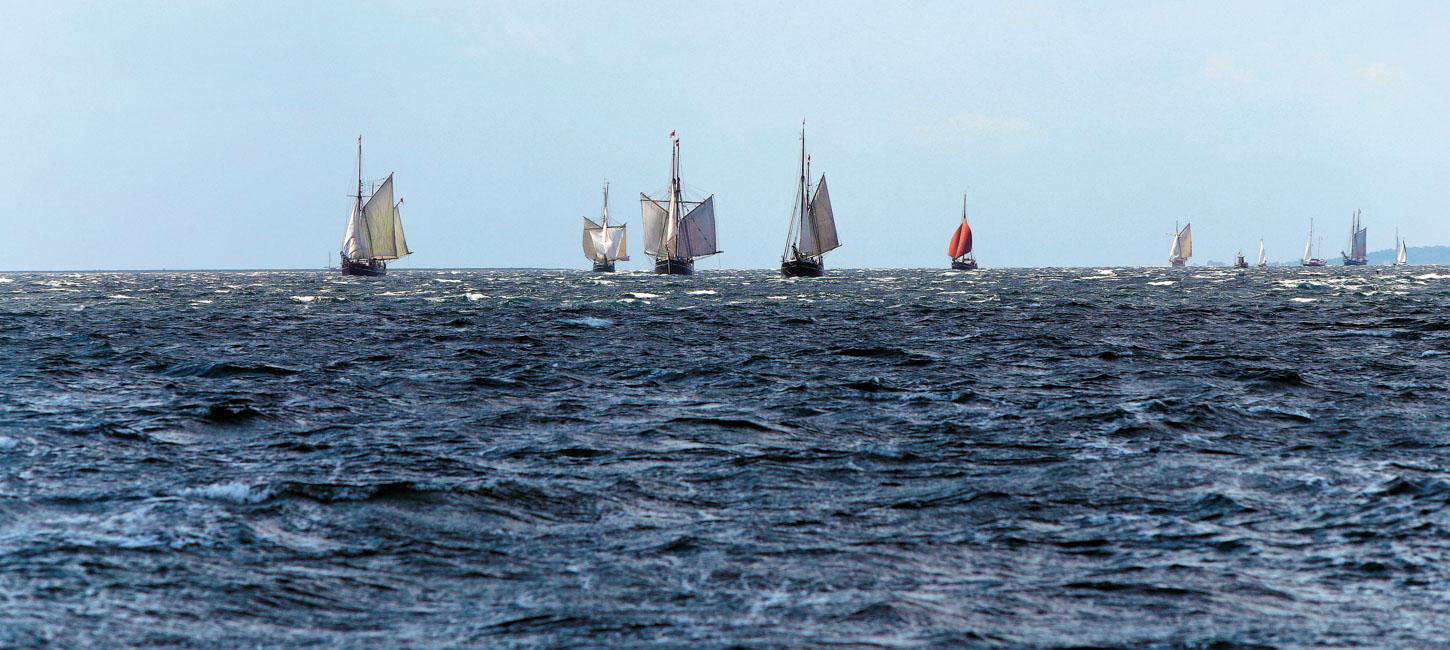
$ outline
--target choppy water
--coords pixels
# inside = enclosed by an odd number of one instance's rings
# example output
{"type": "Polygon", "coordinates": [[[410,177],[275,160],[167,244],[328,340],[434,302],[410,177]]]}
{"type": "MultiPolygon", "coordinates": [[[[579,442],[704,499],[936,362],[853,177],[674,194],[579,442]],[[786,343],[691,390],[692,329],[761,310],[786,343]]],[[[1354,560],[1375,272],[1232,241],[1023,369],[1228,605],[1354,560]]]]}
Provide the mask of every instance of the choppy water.
{"type": "Polygon", "coordinates": [[[692,278],[552,272],[398,272],[381,280],[303,273],[0,274],[0,646],[114,644],[394,646],[968,646],[1425,647],[1445,642],[1450,622],[1449,270],[1424,268],[1302,270],[835,271],[825,280],[784,281],[767,272],[707,272],[692,278]]]}

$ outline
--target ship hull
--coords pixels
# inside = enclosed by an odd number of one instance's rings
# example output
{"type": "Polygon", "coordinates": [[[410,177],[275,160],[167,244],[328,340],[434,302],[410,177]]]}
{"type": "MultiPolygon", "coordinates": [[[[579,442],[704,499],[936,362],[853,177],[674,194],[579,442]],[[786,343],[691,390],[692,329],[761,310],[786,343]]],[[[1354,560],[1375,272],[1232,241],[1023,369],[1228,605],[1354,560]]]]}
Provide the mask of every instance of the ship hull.
{"type": "Polygon", "coordinates": [[[782,262],[781,271],[783,277],[820,277],[824,274],[823,262],[807,259],[795,259],[782,262]]]}
{"type": "Polygon", "coordinates": [[[978,268],[976,260],[972,259],[968,260],[953,260],[950,267],[954,270],[974,270],[978,268]]]}
{"type": "Polygon", "coordinates": [[[1301,266],[1306,267],[1322,267],[1326,266],[1326,262],[1323,260],[1315,259],[1305,261],[1301,261],[1301,266]]]}
{"type": "Polygon", "coordinates": [[[1245,261],[1237,261],[1234,266],[1237,268],[1245,269],[1249,267],[1248,263],[1245,261]]]}
{"type": "Polygon", "coordinates": [[[592,271],[598,273],[611,273],[615,272],[615,264],[612,262],[594,262],[593,265],[592,271]]]}
{"type": "Polygon", "coordinates": [[[1173,267],[1184,267],[1186,264],[1186,259],[1180,259],[1176,258],[1170,260],[1170,265],[1173,267]]]}
{"type": "Polygon", "coordinates": [[[365,262],[358,260],[353,260],[343,257],[340,266],[339,271],[344,275],[348,275],[370,277],[379,277],[386,275],[386,266],[383,262],[375,261],[365,262]]]}
{"type": "Polygon", "coordinates": [[[1367,260],[1353,259],[1349,259],[1347,258],[1343,260],[1343,266],[1363,266],[1367,264],[1367,260]]]}
{"type": "Polygon", "coordinates": [[[658,274],[675,275],[692,275],[694,272],[694,265],[693,260],[674,258],[656,260],[654,272],[658,274]]]}

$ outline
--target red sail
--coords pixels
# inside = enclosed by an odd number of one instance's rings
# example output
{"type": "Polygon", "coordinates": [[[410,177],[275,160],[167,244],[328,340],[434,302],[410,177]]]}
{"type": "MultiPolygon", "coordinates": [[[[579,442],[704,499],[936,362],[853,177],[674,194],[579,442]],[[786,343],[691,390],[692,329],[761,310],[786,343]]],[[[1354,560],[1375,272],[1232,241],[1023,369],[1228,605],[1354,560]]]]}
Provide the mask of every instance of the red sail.
{"type": "Polygon", "coordinates": [[[973,238],[971,229],[964,218],[962,223],[954,233],[949,246],[949,256],[953,258],[958,258],[972,251],[973,238]]]}

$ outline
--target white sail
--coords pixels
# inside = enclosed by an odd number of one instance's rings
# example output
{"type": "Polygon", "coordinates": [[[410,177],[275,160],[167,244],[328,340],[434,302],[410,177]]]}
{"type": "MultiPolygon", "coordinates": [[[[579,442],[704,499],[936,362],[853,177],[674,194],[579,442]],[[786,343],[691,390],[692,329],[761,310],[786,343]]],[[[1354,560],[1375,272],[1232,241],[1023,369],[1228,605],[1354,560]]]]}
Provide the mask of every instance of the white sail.
{"type": "Polygon", "coordinates": [[[586,217],[583,217],[583,235],[582,240],[583,252],[586,259],[591,260],[596,260],[598,255],[599,248],[596,244],[596,234],[604,229],[602,226],[586,217]]]}
{"type": "Polygon", "coordinates": [[[396,259],[410,254],[403,233],[399,207],[393,200],[393,177],[391,173],[364,205],[360,215],[355,207],[349,222],[344,241],[344,251],[351,259],[376,259],[387,260],[396,259]]]}
{"type": "Polygon", "coordinates": [[[1312,260],[1312,243],[1313,239],[1312,220],[1311,221],[1308,237],[1306,239],[1306,243],[1302,259],[1303,262],[1308,262],[1312,260]]]}
{"type": "Polygon", "coordinates": [[[617,261],[629,261],[627,250],[627,234],[625,225],[613,226],[608,227],[610,245],[607,250],[610,259],[617,261]]]}
{"type": "Polygon", "coordinates": [[[366,259],[371,257],[371,252],[365,226],[361,219],[356,205],[355,205],[349,218],[343,241],[343,252],[351,259],[366,259]]]}
{"type": "Polygon", "coordinates": [[[1171,242],[1169,256],[1170,260],[1181,257],[1181,236],[1175,235],[1171,242]]]}
{"type": "Polygon", "coordinates": [[[397,257],[402,257],[413,253],[407,246],[404,233],[402,228],[400,207],[402,202],[400,201],[394,205],[393,216],[393,235],[397,253],[397,257]]]}
{"type": "Polygon", "coordinates": [[[713,207],[713,195],[688,213],[680,221],[675,244],[678,256],[686,258],[695,258],[717,254],[715,218],[713,207]]]}
{"type": "Polygon", "coordinates": [[[1405,265],[1407,260],[1407,252],[1404,240],[1397,237],[1398,242],[1397,243],[1395,263],[1397,265],[1405,265]]]}
{"type": "Polygon", "coordinates": [[[840,247],[825,178],[822,176],[809,206],[808,214],[801,226],[799,249],[802,254],[808,256],[817,256],[840,247]]]}
{"type": "Polygon", "coordinates": [[[641,193],[640,198],[644,231],[644,248],[646,255],[658,255],[662,248],[669,218],[668,210],[657,201],[641,193]]]}
{"type": "Polygon", "coordinates": [[[1267,261],[1265,253],[1264,243],[1262,239],[1260,240],[1258,251],[1257,264],[1262,265],[1266,265],[1267,261]]]}
{"type": "Polygon", "coordinates": [[[408,254],[405,243],[400,247],[401,226],[396,205],[393,199],[393,176],[390,174],[380,187],[376,190],[364,206],[362,220],[372,259],[395,259],[408,254]]]}

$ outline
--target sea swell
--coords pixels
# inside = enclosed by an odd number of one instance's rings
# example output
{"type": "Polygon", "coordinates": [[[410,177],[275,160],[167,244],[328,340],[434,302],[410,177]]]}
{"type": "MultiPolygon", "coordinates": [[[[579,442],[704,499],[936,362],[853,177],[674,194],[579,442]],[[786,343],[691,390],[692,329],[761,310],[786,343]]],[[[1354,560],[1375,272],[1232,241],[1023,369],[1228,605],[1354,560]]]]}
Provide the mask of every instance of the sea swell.
{"type": "Polygon", "coordinates": [[[1450,291],[1443,274],[1370,269],[1175,270],[835,271],[820,281],[785,281],[766,271],[709,271],[690,278],[552,271],[406,271],[371,280],[316,273],[8,274],[0,289],[0,406],[0,595],[7,603],[0,645],[648,646],[1425,647],[1441,642],[1450,578],[1450,449],[1446,440],[1450,291]]]}

